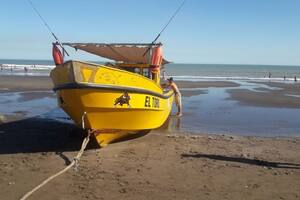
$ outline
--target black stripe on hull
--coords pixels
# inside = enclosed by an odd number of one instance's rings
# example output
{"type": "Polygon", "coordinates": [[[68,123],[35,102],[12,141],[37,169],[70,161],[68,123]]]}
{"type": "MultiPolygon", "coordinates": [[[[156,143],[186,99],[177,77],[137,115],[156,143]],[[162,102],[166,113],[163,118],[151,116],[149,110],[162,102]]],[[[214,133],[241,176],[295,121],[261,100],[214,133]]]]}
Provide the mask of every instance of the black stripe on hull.
{"type": "Polygon", "coordinates": [[[99,89],[108,90],[119,91],[124,92],[125,91],[133,93],[139,93],[151,95],[165,99],[167,99],[171,97],[174,93],[172,91],[172,93],[168,95],[163,95],[166,94],[170,91],[167,91],[162,94],[155,92],[147,90],[140,88],[127,87],[111,85],[105,85],[93,84],[89,84],[69,83],[67,84],[63,84],[53,88],[54,91],[66,89],[99,89]]]}

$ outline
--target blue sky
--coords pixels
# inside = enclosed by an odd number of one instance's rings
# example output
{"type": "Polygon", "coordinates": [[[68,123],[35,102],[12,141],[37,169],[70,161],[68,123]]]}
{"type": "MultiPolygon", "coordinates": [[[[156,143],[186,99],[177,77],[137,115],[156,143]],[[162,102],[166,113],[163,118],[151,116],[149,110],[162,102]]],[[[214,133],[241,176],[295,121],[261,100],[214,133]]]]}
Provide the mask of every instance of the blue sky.
{"type": "MultiPolygon", "coordinates": [[[[180,63],[205,63],[228,64],[265,64],[288,65],[300,65],[300,0],[187,0],[186,4],[163,34],[160,39],[164,46],[165,57],[169,60],[180,63]]],[[[61,40],[67,42],[151,42],[181,2],[181,0],[43,0],[32,0],[49,25],[61,40]]],[[[51,43],[53,39],[26,0],[1,0],[0,15],[0,59],[51,59],[51,43]]],[[[103,60],[99,57],[87,55],[83,52],[75,52],[70,49],[71,57],[76,59],[103,60]]]]}

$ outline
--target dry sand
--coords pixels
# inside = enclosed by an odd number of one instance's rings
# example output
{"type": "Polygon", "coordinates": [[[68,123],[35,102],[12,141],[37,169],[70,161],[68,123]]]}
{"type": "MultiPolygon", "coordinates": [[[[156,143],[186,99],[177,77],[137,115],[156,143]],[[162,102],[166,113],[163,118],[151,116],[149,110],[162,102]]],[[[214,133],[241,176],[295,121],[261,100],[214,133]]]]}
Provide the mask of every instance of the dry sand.
{"type": "MultiPolygon", "coordinates": [[[[191,135],[169,134],[158,132],[153,132],[145,136],[132,140],[116,143],[100,150],[93,140],[81,160],[77,170],[72,169],[51,182],[31,197],[30,199],[157,199],[293,199],[300,199],[300,139],[294,138],[268,138],[204,135],[191,135]]],[[[79,148],[82,137],[74,134],[69,135],[67,125],[52,122],[35,124],[29,121],[6,124],[1,134],[0,177],[0,183],[1,199],[17,199],[46,178],[65,167],[76,153],[79,148]],[[22,133],[19,128],[25,128],[22,133]]]]}

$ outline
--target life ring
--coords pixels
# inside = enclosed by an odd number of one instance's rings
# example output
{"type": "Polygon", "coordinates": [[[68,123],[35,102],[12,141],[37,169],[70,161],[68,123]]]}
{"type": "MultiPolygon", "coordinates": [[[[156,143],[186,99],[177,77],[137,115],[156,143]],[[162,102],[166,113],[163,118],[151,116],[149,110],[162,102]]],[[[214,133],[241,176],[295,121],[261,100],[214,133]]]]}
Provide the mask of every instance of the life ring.
{"type": "Polygon", "coordinates": [[[57,43],[53,43],[52,54],[55,65],[59,65],[63,64],[64,61],[63,56],[60,50],[57,46],[57,43]]]}

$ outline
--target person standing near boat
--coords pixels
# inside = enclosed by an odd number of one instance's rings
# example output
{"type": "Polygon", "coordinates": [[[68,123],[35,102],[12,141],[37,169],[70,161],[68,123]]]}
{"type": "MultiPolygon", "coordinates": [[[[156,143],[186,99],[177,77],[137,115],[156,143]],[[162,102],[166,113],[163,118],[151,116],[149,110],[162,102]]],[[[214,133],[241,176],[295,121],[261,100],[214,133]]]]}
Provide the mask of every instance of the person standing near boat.
{"type": "Polygon", "coordinates": [[[166,88],[167,87],[171,88],[174,92],[175,96],[175,102],[177,107],[177,111],[178,110],[176,115],[177,117],[181,117],[182,115],[182,107],[181,98],[181,94],[178,88],[173,79],[173,77],[169,77],[171,78],[167,79],[168,83],[166,84],[166,88]]]}

